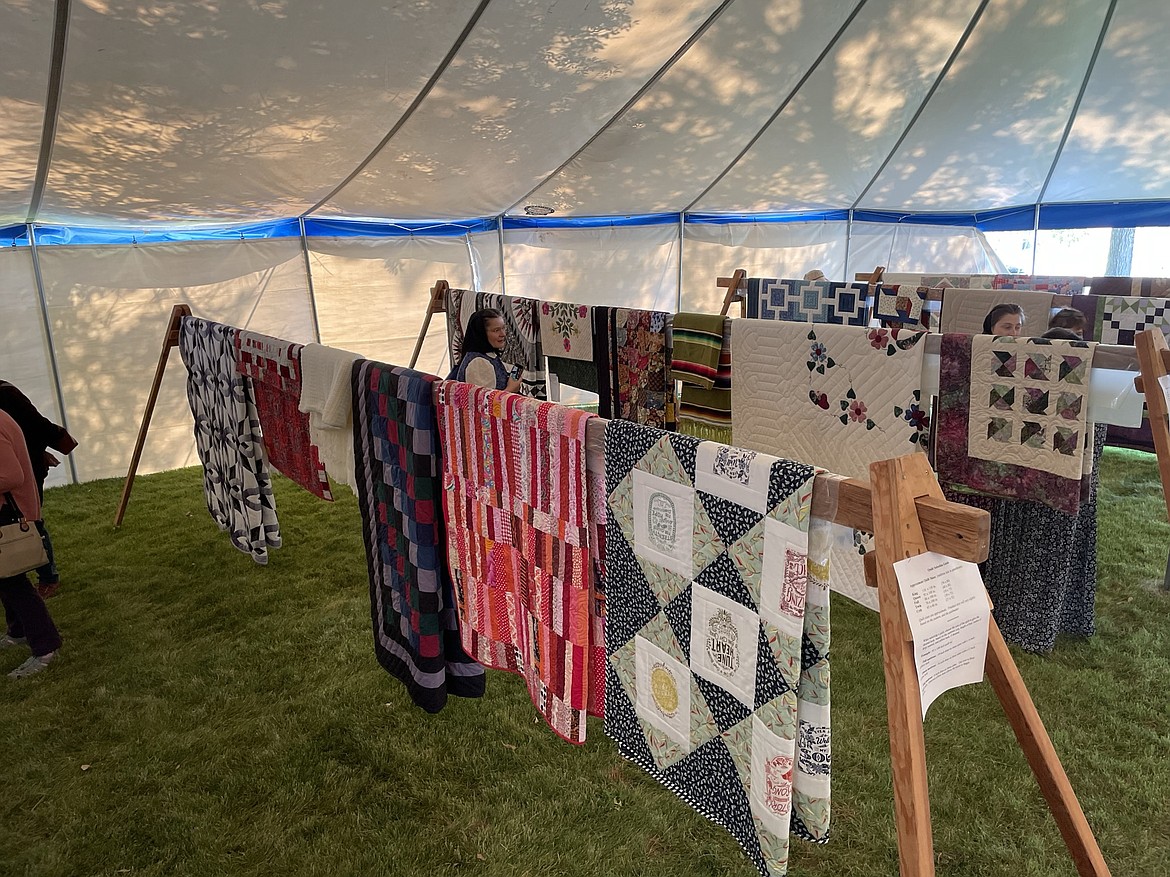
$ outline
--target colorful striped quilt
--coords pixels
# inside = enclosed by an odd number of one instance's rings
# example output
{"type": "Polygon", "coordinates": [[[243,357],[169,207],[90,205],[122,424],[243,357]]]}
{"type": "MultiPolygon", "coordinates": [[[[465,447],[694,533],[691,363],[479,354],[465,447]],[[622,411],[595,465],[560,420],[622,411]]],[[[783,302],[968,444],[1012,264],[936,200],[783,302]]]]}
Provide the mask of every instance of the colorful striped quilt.
{"type": "Polygon", "coordinates": [[[593,574],[600,562],[601,512],[589,504],[599,502],[599,486],[590,490],[586,468],[586,429],[595,414],[449,380],[441,385],[439,407],[443,454],[443,506],[449,533],[449,561],[456,592],[464,648],[487,666],[519,673],[525,678],[534,705],[555,732],[572,743],[585,742],[587,712],[597,712],[598,637],[604,604],[593,574]]]}

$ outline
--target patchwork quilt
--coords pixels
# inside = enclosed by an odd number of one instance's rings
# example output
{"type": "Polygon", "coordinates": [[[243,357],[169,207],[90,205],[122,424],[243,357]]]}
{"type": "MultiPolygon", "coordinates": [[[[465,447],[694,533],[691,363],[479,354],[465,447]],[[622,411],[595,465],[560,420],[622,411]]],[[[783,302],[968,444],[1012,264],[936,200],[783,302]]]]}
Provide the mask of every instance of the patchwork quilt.
{"type": "Polygon", "coordinates": [[[914,328],[929,328],[929,312],[925,309],[930,293],[930,287],[906,285],[888,285],[878,284],[874,291],[874,316],[880,320],[888,327],[892,325],[914,328]]]}
{"type": "Polygon", "coordinates": [[[868,283],[845,283],[820,280],[815,281],[780,279],[748,278],[747,283],[747,316],[753,318],[801,322],[828,323],[864,326],[869,324],[869,311],[867,303],[868,283]]]}
{"type": "Polygon", "coordinates": [[[1008,274],[1004,275],[995,275],[992,282],[992,287],[997,289],[1045,291],[1056,294],[1065,294],[1069,295],[1083,293],[1086,286],[1086,277],[1048,275],[1027,275],[1008,274]]]}
{"type": "Polygon", "coordinates": [[[1156,298],[1108,295],[1098,297],[1100,302],[1093,334],[1098,342],[1133,346],[1136,333],[1157,327],[1170,338],[1170,298],[1156,298]]]}
{"type": "Polygon", "coordinates": [[[958,490],[1043,503],[1071,515],[1079,510],[1084,464],[1092,459],[1091,428],[1086,421],[1090,379],[1095,343],[1034,338],[947,335],[942,338],[936,466],[940,482],[958,490]]]}
{"type": "MultiPolygon", "coordinates": [[[[735,376],[732,391],[732,428],[738,446],[818,466],[836,474],[868,480],[870,463],[926,449],[930,426],[929,402],[921,400],[921,374],[925,333],[906,330],[734,320],[732,342],[735,376]]],[[[877,591],[865,584],[861,557],[872,548],[872,538],[858,531],[833,546],[834,590],[877,610],[877,591]]]]}
{"type": "Polygon", "coordinates": [[[584,743],[587,712],[597,705],[599,643],[594,642],[604,602],[595,587],[594,570],[600,566],[598,541],[603,528],[589,502],[601,499],[590,489],[586,468],[586,426],[595,416],[587,412],[449,380],[440,389],[439,412],[443,454],[443,507],[448,527],[450,569],[455,586],[464,649],[485,665],[524,676],[534,705],[555,732],[572,743],[584,743]]]}
{"type": "Polygon", "coordinates": [[[829,831],[831,759],[827,529],[822,521],[809,527],[815,468],[746,450],[616,421],[606,435],[606,482],[609,493],[606,731],[624,755],[736,838],[763,876],[786,873],[790,833],[823,843],[829,831]]]}
{"type": "Polygon", "coordinates": [[[933,288],[974,288],[991,289],[995,275],[947,274],[924,275],[920,274],[891,272],[887,271],[882,274],[882,283],[907,285],[915,287],[922,286],[933,288]]]}
{"type": "Polygon", "coordinates": [[[939,332],[948,333],[982,334],[984,318],[994,306],[1005,303],[1017,303],[1024,311],[1024,332],[1041,334],[1046,331],[1052,308],[1052,293],[1038,291],[1016,290],[996,290],[949,288],[943,294],[939,332]]]}
{"type": "Polygon", "coordinates": [[[433,393],[438,378],[404,368],[359,359],[352,366],[353,431],[359,504],[370,585],[370,605],[376,659],[389,674],[402,681],[414,703],[430,713],[443,709],[449,695],[481,697],[485,689],[484,668],[468,656],[461,645],[453,588],[447,571],[444,528],[440,505],[442,479],[438,435],[433,393]]]}
{"type": "Polygon", "coordinates": [[[1090,278],[1088,285],[1092,294],[1102,296],[1151,297],[1170,297],[1170,278],[1130,277],[1113,277],[1107,276],[1090,278]]]}
{"type": "Polygon", "coordinates": [[[179,338],[179,352],[188,371],[187,393],[195,425],[196,448],[203,468],[204,489],[208,510],[219,529],[228,532],[233,546],[252,557],[256,563],[267,564],[269,547],[280,547],[281,539],[265,446],[250,379],[236,370],[235,328],[204,319],[189,316],[182,319],[179,338]]]}
{"type": "Polygon", "coordinates": [[[328,478],[318,449],[310,437],[309,415],[299,410],[302,386],[301,373],[301,345],[246,330],[238,330],[235,336],[237,369],[251,379],[261,428],[270,464],[291,480],[322,499],[333,501],[328,478]]]}

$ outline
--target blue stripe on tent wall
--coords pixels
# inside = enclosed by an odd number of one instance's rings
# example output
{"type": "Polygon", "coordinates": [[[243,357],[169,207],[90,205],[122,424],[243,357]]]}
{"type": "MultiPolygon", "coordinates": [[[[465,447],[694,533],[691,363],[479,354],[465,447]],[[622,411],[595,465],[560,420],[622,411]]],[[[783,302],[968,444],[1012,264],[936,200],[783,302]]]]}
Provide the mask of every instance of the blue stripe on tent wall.
{"type": "MultiPolygon", "coordinates": [[[[304,219],[306,237],[447,237],[494,231],[501,226],[506,230],[596,228],[671,225],[679,223],[679,213],[656,213],[615,216],[557,217],[510,216],[461,220],[434,220],[304,219]]],[[[824,210],[763,214],[686,214],[685,224],[720,225],[847,221],[850,217],[857,222],[961,227],[992,231],[1029,231],[1037,225],[1037,209],[1032,205],[986,211],[937,213],[882,210],[824,210]]],[[[300,236],[298,218],[240,225],[141,229],[40,225],[33,225],[37,246],[97,244],[116,245],[195,241],[257,240],[300,236]]],[[[1044,229],[1170,226],[1170,201],[1128,201],[1041,205],[1037,227],[1044,229]]],[[[28,225],[21,224],[0,228],[0,246],[29,246],[28,225]]]]}

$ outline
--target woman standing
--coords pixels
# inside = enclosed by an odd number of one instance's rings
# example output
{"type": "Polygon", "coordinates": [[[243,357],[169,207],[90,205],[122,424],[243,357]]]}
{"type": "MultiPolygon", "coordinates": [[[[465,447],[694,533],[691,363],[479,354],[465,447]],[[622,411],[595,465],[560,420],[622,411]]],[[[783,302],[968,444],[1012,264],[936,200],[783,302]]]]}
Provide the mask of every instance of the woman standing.
{"type": "MultiPolygon", "coordinates": [[[[12,648],[27,644],[33,655],[8,675],[13,678],[22,678],[39,672],[47,667],[60,647],[61,637],[43,601],[25,573],[0,579],[0,601],[3,605],[8,630],[0,639],[0,648],[12,648]]],[[[10,493],[26,520],[33,521],[40,519],[40,502],[36,477],[20,427],[6,412],[0,410],[0,494],[10,493]]]]}
{"type": "Polygon", "coordinates": [[[469,321],[464,335],[461,359],[448,378],[491,389],[519,392],[521,368],[504,362],[499,354],[504,348],[507,338],[505,322],[502,314],[495,309],[485,308],[474,313],[469,321]]]}

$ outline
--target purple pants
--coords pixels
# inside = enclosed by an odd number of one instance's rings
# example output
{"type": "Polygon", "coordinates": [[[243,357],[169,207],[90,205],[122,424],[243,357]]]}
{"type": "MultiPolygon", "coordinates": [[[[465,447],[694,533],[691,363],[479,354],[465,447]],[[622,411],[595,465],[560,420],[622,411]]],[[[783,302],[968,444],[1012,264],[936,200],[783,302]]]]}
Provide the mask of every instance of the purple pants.
{"type": "Polygon", "coordinates": [[[0,578],[0,597],[5,613],[8,634],[15,638],[26,637],[32,654],[39,657],[55,651],[61,646],[61,637],[44,603],[25,574],[13,577],[0,578]]]}

